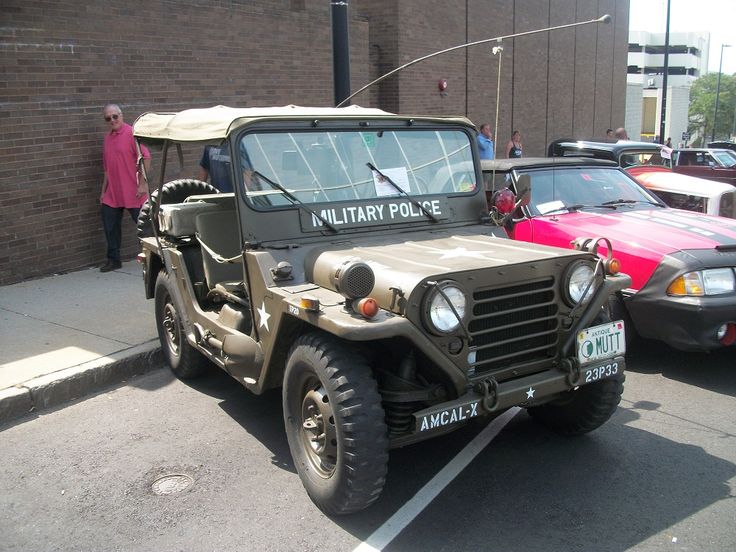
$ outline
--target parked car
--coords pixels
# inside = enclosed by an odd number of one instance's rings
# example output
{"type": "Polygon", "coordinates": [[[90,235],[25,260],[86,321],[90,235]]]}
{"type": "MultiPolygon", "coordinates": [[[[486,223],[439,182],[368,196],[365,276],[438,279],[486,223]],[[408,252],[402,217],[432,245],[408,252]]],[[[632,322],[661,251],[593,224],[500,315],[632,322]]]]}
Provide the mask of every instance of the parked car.
{"type": "Polygon", "coordinates": [[[481,416],[494,416],[513,406],[522,406],[539,422],[563,434],[581,434],[602,425],[615,412],[623,387],[625,324],[608,319],[604,308],[613,293],[630,285],[630,278],[600,265],[594,252],[514,243],[488,215],[473,124],[465,118],[404,117],[376,109],[283,107],[234,109],[222,106],[171,113],[145,113],[133,124],[136,139],[163,150],[159,185],[138,220],[146,297],[152,299],[163,354],[174,373],[181,378],[195,377],[214,364],[257,395],[273,388],[282,388],[284,425],[294,465],[309,496],[319,508],[332,515],[356,512],[377,501],[386,479],[389,449],[436,437],[481,416]],[[196,179],[165,181],[167,156],[181,161],[183,147],[195,143],[220,145],[230,151],[230,174],[235,192],[223,193],[196,179]]]}
{"type": "Polygon", "coordinates": [[[711,148],[728,149],[736,152],[736,142],[726,141],[717,141],[708,143],[708,147],[711,148]]]}
{"type": "Polygon", "coordinates": [[[736,185],[736,152],[728,149],[711,149],[702,148],[698,149],[681,149],[673,151],[673,170],[679,173],[706,179],[724,182],[729,184],[736,185]]]}
{"type": "MultiPolygon", "coordinates": [[[[580,158],[524,158],[512,160],[482,161],[482,167],[495,192],[507,185],[517,195],[529,186],[528,205],[517,207],[509,233],[517,240],[564,247],[570,245],[579,236],[607,238],[621,263],[621,269],[632,276],[632,286],[621,292],[611,305],[613,316],[627,318],[627,335],[632,336],[631,328],[642,337],[660,340],[678,349],[708,351],[733,345],[736,339],[736,220],[669,208],[659,199],[612,162],[580,158]]],[[[600,253],[608,250],[605,240],[600,240],[600,253]]]]}
{"type": "Polygon", "coordinates": [[[656,143],[624,140],[612,141],[601,141],[566,139],[560,139],[551,143],[548,147],[548,157],[586,157],[610,160],[625,168],[636,166],[658,166],[671,167],[670,154],[672,150],[656,143]]]}
{"type": "Polygon", "coordinates": [[[726,183],[703,179],[676,173],[669,170],[655,167],[637,167],[627,171],[648,189],[653,192],[670,207],[732,218],[736,218],[736,187],[726,183]]]}

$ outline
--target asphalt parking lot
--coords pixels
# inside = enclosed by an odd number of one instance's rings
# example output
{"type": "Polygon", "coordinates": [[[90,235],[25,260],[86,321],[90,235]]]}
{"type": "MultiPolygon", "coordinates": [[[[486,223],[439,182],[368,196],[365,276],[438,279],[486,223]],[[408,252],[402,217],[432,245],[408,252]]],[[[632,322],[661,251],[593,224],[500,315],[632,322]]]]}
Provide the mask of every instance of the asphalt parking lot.
{"type": "Polygon", "coordinates": [[[650,343],[628,354],[629,369],[623,401],[614,418],[596,432],[578,439],[561,438],[540,428],[521,410],[454,478],[444,479],[431,501],[415,505],[431,481],[467,449],[486,424],[475,423],[449,435],[391,452],[388,482],[378,503],[361,514],[334,519],[324,516],[308,499],[292,465],[284,433],[279,392],[254,397],[217,372],[188,385],[178,381],[163,368],[69,406],[20,420],[0,431],[0,526],[4,550],[388,550],[544,550],[563,551],[736,550],[736,428],[736,379],[733,350],[711,355],[684,354],[650,343]],[[188,476],[191,486],[180,492],[160,495],[153,492],[154,482],[164,473],[188,476]],[[401,526],[394,538],[384,543],[388,525],[401,526]],[[415,507],[400,519],[394,516],[414,500],[415,507]]]}

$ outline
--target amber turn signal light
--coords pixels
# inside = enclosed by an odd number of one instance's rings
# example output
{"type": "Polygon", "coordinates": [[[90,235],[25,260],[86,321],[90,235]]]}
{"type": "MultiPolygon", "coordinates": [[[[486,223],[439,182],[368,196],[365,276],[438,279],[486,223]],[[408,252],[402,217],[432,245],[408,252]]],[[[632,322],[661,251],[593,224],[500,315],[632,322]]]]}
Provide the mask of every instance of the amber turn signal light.
{"type": "Polygon", "coordinates": [[[620,261],[616,258],[611,258],[605,262],[606,266],[606,272],[610,275],[614,275],[619,273],[621,269],[621,265],[620,261]]]}
{"type": "Polygon", "coordinates": [[[306,311],[315,312],[319,311],[320,307],[319,299],[309,295],[305,295],[300,298],[300,307],[306,311]]]}

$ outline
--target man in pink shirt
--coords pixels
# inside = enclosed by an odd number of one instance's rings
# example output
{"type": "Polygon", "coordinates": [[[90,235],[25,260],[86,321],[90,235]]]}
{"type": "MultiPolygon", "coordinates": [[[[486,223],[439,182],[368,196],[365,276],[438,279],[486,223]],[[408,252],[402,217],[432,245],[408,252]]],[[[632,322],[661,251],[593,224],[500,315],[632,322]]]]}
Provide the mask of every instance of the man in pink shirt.
{"type": "MultiPolygon", "coordinates": [[[[138,152],[134,140],[132,127],[124,122],[122,111],[117,104],[107,104],[103,111],[109,130],[104,139],[103,156],[104,178],[100,197],[102,220],[107,242],[107,262],[100,269],[101,273],[121,268],[120,250],[121,244],[121,226],[124,210],[127,208],[135,224],[141,207],[148,197],[147,183],[139,173],[137,165],[138,152]]],[[[150,165],[150,153],[146,147],[141,145],[141,152],[147,172],[150,165]]]]}

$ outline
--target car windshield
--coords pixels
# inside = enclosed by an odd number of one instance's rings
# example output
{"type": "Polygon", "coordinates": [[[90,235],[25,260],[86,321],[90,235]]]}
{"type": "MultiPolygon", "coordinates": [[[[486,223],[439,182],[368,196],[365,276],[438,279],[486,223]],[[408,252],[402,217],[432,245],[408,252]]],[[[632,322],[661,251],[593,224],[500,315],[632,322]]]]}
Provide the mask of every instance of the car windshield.
{"type": "Polygon", "coordinates": [[[619,163],[623,168],[634,166],[644,165],[669,166],[669,159],[665,160],[659,151],[643,151],[641,152],[626,152],[620,155],[619,163]]]}
{"type": "Polygon", "coordinates": [[[659,200],[637,184],[619,169],[583,167],[581,168],[561,168],[520,171],[529,175],[531,179],[531,194],[529,208],[533,215],[544,215],[590,209],[605,209],[630,208],[640,205],[660,205],[659,200]]]}
{"type": "Polygon", "coordinates": [[[299,202],[308,204],[406,196],[419,197],[428,195],[475,192],[477,186],[469,134],[456,130],[406,130],[371,131],[265,132],[247,134],[242,137],[239,146],[246,198],[259,208],[281,207],[299,202]]]}
{"type": "Polygon", "coordinates": [[[731,153],[727,151],[713,151],[712,154],[714,158],[718,161],[720,165],[730,168],[736,167],[736,155],[731,155],[731,153]]]}
{"type": "Polygon", "coordinates": [[[707,212],[707,198],[700,195],[694,195],[677,192],[659,190],[655,190],[654,193],[669,206],[675,208],[698,212],[707,212]]]}
{"type": "Polygon", "coordinates": [[[736,190],[724,192],[724,193],[721,197],[719,205],[719,210],[718,214],[723,217],[736,218],[736,190]]]}

